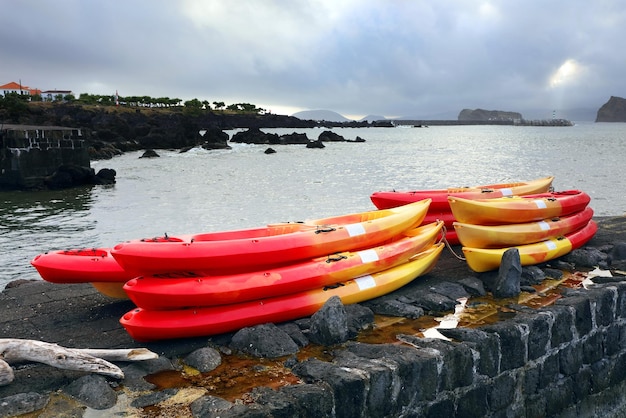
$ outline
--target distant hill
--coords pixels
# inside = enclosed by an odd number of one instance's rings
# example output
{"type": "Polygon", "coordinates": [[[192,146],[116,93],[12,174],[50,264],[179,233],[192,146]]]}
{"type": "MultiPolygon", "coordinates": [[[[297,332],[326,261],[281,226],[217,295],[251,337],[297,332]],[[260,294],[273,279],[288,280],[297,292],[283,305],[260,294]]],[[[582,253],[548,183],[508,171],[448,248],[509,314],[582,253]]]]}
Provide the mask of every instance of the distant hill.
{"type": "Polygon", "coordinates": [[[336,112],[328,110],[311,110],[307,111],[296,112],[290,116],[292,116],[302,120],[329,121],[330,122],[347,122],[351,121],[351,120],[336,112]]]}
{"type": "Polygon", "coordinates": [[[386,120],[385,116],[377,115],[368,115],[358,120],[361,122],[365,122],[363,121],[371,122],[383,120],[386,120]]]}

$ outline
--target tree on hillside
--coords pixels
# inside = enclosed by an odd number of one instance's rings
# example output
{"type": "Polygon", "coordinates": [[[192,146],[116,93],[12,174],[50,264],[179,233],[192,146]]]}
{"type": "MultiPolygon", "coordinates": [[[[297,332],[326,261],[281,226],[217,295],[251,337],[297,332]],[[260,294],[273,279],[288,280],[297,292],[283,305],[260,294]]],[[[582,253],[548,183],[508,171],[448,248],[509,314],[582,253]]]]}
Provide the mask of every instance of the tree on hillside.
{"type": "Polygon", "coordinates": [[[225,108],[228,110],[239,112],[252,113],[261,113],[265,111],[264,109],[258,108],[254,105],[249,103],[237,103],[229,105],[225,108]]]}
{"type": "Polygon", "coordinates": [[[14,122],[19,123],[19,116],[28,113],[28,96],[12,92],[7,94],[3,97],[0,96],[0,109],[5,110],[8,117],[8,122],[14,122]]]}
{"type": "Polygon", "coordinates": [[[214,101],[213,103],[214,107],[216,110],[220,110],[224,108],[225,107],[225,103],[222,101],[214,101]]]}
{"type": "Polygon", "coordinates": [[[201,101],[196,98],[192,99],[184,102],[184,113],[188,114],[189,115],[197,115],[201,114],[203,109],[202,110],[203,105],[201,101]]]}
{"type": "Polygon", "coordinates": [[[196,98],[189,100],[184,102],[184,106],[187,107],[192,108],[196,108],[201,109],[202,107],[202,102],[196,98]]]}
{"type": "Polygon", "coordinates": [[[81,93],[79,96],[77,101],[81,103],[88,104],[96,104],[97,102],[97,97],[88,93],[81,93]]]}

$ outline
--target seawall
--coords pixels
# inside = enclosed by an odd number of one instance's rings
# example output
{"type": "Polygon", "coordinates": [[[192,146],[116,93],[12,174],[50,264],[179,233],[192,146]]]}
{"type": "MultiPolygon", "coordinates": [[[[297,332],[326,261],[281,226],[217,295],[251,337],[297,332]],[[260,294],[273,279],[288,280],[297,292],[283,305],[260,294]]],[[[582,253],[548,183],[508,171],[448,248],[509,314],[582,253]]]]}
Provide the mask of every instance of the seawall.
{"type": "Polygon", "coordinates": [[[52,175],[61,165],[72,165],[82,167],[90,167],[90,158],[80,129],[66,127],[48,126],[12,125],[2,124],[0,128],[0,189],[30,189],[43,187],[45,177],[52,175]]]}
{"type": "MultiPolygon", "coordinates": [[[[296,365],[296,373],[312,384],[330,389],[335,416],[490,417],[600,417],[623,416],[626,412],[626,398],[623,394],[626,386],[626,283],[622,282],[581,291],[575,291],[552,306],[536,310],[528,308],[517,310],[514,318],[475,329],[453,329],[441,332],[452,338],[452,342],[399,335],[402,345],[385,346],[351,343],[330,363],[311,360],[296,365]]],[[[271,395],[278,399],[282,396],[279,392],[271,395]]]]}

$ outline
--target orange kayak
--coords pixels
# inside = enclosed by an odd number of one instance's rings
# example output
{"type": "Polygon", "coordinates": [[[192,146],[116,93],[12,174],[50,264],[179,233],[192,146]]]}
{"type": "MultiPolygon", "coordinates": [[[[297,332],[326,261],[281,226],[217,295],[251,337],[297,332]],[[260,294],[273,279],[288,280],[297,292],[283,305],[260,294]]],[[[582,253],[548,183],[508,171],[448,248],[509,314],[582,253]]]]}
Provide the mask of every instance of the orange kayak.
{"type": "Polygon", "coordinates": [[[213,274],[253,271],[266,266],[275,266],[318,257],[331,253],[372,247],[395,237],[408,230],[421,224],[430,204],[430,199],[396,208],[364,212],[298,223],[274,224],[259,228],[179,236],[168,236],[130,241],[116,245],[110,252],[124,270],[141,275],[177,272],[201,271],[213,274]]]}
{"type": "Polygon", "coordinates": [[[354,252],[340,252],[302,262],[254,272],[228,275],[209,275],[199,272],[159,274],[134,278],[124,285],[124,289],[132,301],[139,307],[150,310],[173,309],[194,306],[207,306],[237,303],[250,300],[267,298],[325,286],[384,270],[405,262],[424,249],[433,245],[444,225],[441,221],[410,230],[401,238],[379,246],[354,252]]]}

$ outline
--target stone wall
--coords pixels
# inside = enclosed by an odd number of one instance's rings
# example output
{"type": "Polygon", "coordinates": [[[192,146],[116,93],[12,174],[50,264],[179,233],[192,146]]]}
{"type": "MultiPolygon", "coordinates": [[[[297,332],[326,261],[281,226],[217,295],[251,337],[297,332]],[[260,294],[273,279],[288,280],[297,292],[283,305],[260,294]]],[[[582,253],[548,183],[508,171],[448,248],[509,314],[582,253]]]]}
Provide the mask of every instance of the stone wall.
{"type": "Polygon", "coordinates": [[[80,131],[72,128],[52,127],[39,127],[11,125],[4,125],[4,129],[0,133],[0,188],[9,189],[28,189],[41,187],[46,177],[52,175],[61,165],[71,165],[83,167],[90,167],[90,159],[88,150],[80,136],[80,131]]]}
{"type": "Polygon", "coordinates": [[[315,407],[321,416],[359,417],[363,416],[460,417],[534,417],[623,416],[626,410],[625,384],[626,374],[626,282],[595,285],[592,289],[570,290],[555,304],[538,310],[514,305],[511,318],[477,328],[441,330],[451,341],[420,338],[408,335],[398,336],[399,344],[376,345],[351,343],[339,351],[332,362],[309,359],[296,364],[292,370],[307,383],[297,390],[293,388],[261,392],[256,402],[275,412],[280,405],[292,404],[294,391],[311,392],[320,398],[315,407]]]}

